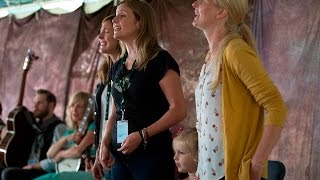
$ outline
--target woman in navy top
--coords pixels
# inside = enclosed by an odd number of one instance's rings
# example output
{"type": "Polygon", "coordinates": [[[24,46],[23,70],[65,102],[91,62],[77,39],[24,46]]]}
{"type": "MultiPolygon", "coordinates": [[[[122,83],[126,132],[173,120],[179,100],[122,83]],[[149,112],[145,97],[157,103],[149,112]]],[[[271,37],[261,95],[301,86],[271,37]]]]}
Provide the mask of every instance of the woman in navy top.
{"type": "Polygon", "coordinates": [[[174,179],[174,166],[171,135],[169,128],[181,121],[186,117],[186,109],[179,75],[180,73],[178,65],[169,53],[159,46],[157,38],[154,12],[149,4],[143,1],[125,1],[119,3],[116,10],[116,16],[113,20],[114,37],[120,40],[125,44],[127,52],[121,59],[114,64],[111,70],[111,77],[113,84],[111,92],[114,99],[114,104],[112,112],[107,124],[106,129],[100,148],[100,160],[104,168],[112,168],[112,179],[123,180],[137,179],[142,180],[174,179]]]}

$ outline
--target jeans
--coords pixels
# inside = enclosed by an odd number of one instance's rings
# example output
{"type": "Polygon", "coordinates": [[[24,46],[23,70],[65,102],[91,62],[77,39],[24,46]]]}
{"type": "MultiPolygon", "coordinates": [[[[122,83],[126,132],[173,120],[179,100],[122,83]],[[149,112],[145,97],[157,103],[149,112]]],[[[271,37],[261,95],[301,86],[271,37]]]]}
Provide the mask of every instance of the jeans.
{"type": "Polygon", "coordinates": [[[111,170],[105,170],[104,172],[104,176],[105,180],[112,180],[111,174],[111,170]]]}
{"type": "Polygon", "coordinates": [[[175,165],[173,159],[173,154],[172,149],[170,152],[164,148],[163,151],[151,152],[144,152],[143,150],[132,153],[131,155],[125,158],[120,158],[114,157],[115,162],[112,166],[111,175],[112,175],[112,179],[117,180],[174,180],[175,176],[175,165]]]}
{"type": "MultiPolygon", "coordinates": [[[[225,180],[225,177],[224,177],[219,180],[225,180]]],[[[262,177],[261,178],[261,179],[262,180],[267,180],[262,177]]]]}

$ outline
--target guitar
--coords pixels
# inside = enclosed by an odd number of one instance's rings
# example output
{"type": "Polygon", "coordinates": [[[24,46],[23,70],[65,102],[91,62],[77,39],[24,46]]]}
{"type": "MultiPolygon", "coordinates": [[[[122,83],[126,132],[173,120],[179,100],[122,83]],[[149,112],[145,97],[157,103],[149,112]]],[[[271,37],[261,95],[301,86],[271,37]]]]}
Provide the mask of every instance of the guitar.
{"type": "MultiPolygon", "coordinates": [[[[68,159],[64,159],[55,165],[56,173],[67,172],[71,172],[78,171],[80,168],[81,162],[81,158],[66,158],[68,159]]],[[[94,104],[94,100],[93,96],[91,96],[88,101],[88,106],[87,104],[86,110],[79,126],[77,130],[77,133],[80,133],[82,137],[83,136],[87,133],[86,132],[89,122],[88,124],[89,121],[88,117],[89,117],[94,104]]],[[[76,144],[73,145],[76,146],[76,144]]]]}
{"type": "Polygon", "coordinates": [[[0,143],[0,167],[21,167],[27,164],[28,159],[31,149],[32,144],[36,136],[34,120],[33,116],[27,108],[22,105],[26,80],[27,73],[31,66],[32,62],[38,58],[31,49],[29,49],[23,65],[23,70],[22,79],[21,79],[19,96],[17,104],[14,110],[10,112],[7,119],[7,123],[6,127],[7,131],[4,137],[0,143]]]}

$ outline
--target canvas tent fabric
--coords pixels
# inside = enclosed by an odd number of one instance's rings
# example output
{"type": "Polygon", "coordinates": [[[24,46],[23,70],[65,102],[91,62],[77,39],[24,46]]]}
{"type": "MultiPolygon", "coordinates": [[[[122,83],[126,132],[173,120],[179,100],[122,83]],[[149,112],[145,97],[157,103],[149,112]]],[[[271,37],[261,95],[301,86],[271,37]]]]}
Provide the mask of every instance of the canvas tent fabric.
{"type": "MultiPolygon", "coordinates": [[[[7,16],[13,16],[17,19],[22,19],[27,17],[42,9],[48,11],[49,13],[58,15],[65,14],[73,12],[82,6],[83,6],[85,14],[91,14],[99,10],[106,5],[113,1],[111,0],[44,0],[40,1],[30,0],[0,0],[0,18],[3,18],[7,16]]],[[[118,3],[115,0],[114,3],[118,3]]]]}
{"type": "MultiPolygon", "coordinates": [[[[263,63],[270,76],[278,87],[284,98],[289,110],[286,124],[280,140],[274,149],[270,158],[284,163],[287,169],[285,179],[295,180],[306,179],[317,179],[320,175],[320,95],[320,0],[291,0],[259,0],[253,5],[251,22],[263,63]]],[[[103,18],[114,12],[115,7],[110,3],[98,11],[89,15],[83,12],[83,7],[71,13],[62,15],[54,15],[45,10],[41,9],[37,12],[38,20],[34,14],[24,19],[10,21],[9,17],[0,18],[0,98],[3,108],[2,119],[6,120],[9,111],[14,108],[18,94],[23,61],[27,51],[31,46],[40,59],[34,62],[28,73],[23,104],[31,109],[35,90],[39,88],[48,88],[57,95],[58,101],[55,113],[62,117],[70,94],[78,90],[82,90],[90,92],[93,87],[94,75],[99,59],[97,35],[103,18]]],[[[192,26],[194,12],[191,5],[194,0],[152,0],[151,3],[156,12],[159,40],[160,45],[170,52],[180,65],[182,86],[188,107],[188,114],[187,121],[195,120],[194,96],[194,89],[197,85],[199,74],[207,48],[207,42],[202,32],[192,26]]]]}

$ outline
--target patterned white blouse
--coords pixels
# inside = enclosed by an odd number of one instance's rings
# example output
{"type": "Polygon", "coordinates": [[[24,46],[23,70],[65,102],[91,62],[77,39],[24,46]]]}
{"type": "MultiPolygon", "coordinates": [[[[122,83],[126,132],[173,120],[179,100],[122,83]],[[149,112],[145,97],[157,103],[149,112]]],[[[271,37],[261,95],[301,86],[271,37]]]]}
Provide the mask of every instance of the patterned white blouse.
{"type": "Polygon", "coordinates": [[[217,180],[224,177],[224,152],[223,147],[221,129],[222,131],[222,107],[221,82],[216,89],[212,94],[211,85],[214,78],[214,69],[209,67],[207,72],[205,72],[206,65],[204,64],[201,70],[199,79],[199,83],[195,91],[196,110],[197,118],[196,129],[197,127],[199,146],[198,144],[199,151],[199,155],[197,171],[197,176],[202,180],[217,180]]]}

